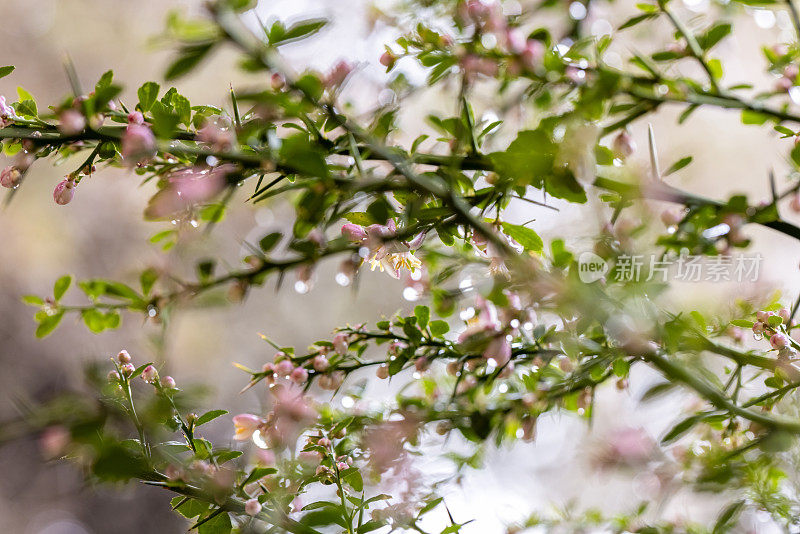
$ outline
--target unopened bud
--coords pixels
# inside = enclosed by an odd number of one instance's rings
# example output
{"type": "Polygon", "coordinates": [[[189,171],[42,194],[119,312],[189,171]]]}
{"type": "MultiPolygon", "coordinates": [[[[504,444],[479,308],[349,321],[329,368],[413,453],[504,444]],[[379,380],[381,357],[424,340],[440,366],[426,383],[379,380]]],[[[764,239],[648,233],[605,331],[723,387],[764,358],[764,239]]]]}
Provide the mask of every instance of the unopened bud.
{"type": "Polygon", "coordinates": [[[66,205],[73,199],[75,192],[75,184],[73,180],[67,178],[58,183],[53,192],[54,201],[59,205],[66,205]]]}
{"type": "Polygon", "coordinates": [[[261,510],[261,503],[255,498],[249,499],[245,502],[245,511],[248,515],[253,516],[257,515],[261,510]]]}
{"type": "Polygon", "coordinates": [[[153,365],[146,366],[141,375],[142,379],[146,382],[151,383],[155,382],[158,378],[158,373],[156,369],[153,365]]]}
{"type": "Polygon", "coordinates": [[[172,377],[168,375],[161,378],[161,384],[164,388],[171,389],[175,389],[176,387],[176,382],[173,377],[172,377]]]}
{"type": "Polygon", "coordinates": [[[381,379],[385,379],[388,378],[389,374],[389,370],[388,365],[384,364],[380,366],[379,366],[376,372],[376,376],[381,379]]]}

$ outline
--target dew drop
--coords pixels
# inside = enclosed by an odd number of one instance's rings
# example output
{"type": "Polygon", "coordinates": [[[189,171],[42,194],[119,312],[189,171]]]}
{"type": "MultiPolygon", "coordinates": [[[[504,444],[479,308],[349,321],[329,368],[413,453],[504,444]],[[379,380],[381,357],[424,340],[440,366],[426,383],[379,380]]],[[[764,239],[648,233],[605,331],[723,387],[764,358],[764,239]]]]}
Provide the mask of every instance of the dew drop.
{"type": "Polygon", "coordinates": [[[410,301],[415,301],[419,299],[419,292],[415,289],[411,287],[406,287],[403,291],[403,296],[405,300],[410,301]]]}
{"type": "Polygon", "coordinates": [[[301,281],[296,281],[294,285],[294,290],[299,294],[304,294],[308,293],[309,289],[309,285],[305,282],[301,281]]]}

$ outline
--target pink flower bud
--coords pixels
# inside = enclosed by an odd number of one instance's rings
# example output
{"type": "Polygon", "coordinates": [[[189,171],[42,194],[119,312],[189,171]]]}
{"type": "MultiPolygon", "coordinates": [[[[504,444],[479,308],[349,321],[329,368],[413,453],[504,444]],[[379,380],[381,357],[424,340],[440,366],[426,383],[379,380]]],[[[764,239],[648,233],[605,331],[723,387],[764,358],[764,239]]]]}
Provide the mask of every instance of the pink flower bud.
{"type": "Polygon", "coordinates": [[[213,150],[220,151],[230,150],[237,140],[235,133],[231,128],[230,122],[227,117],[216,116],[208,118],[202,128],[198,130],[196,139],[200,142],[211,146],[213,150]]]}
{"type": "Polygon", "coordinates": [[[349,467],[347,463],[343,462],[339,462],[335,465],[337,465],[337,470],[341,472],[347,470],[349,467]]]}
{"type": "Polygon", "coordinates": [[[507,363],[511,357],[511,347],[510,343],[505,335],[501,335],[492,339],[484,351],[483,356],[486,360],[492,359],[498,367],[507,363]]]}
{"type": "Polygon", "coordinates": [[[505,38],[507,47],[509,51],[515,54],[519,54],[525,50],[527,43],[524,33],[518,28],[509,28],[506,32],[505,38]]]}
{"type": "Polygon", "coordinates": [[[282,89],[285,85],[285,80],[283,76],[279,73],[273,73],[270,78],[271,87],[276,91],[282,89]]]}
{"type": "Polygon", "coordinates": [[[326,371],[329,367],[329,362],[326,356],[322,355],[316,355],[313,360],[312,363],[314,370],[321,373],[326,371]]]}
{"type": "Polygon", "coordinates": [[[767,323],[771,314],[769,312],[765,311],[759,311],[756,313],[756,317],[758,321],[763,323],[767,323]]]}
{"type": "Polygon", "coordinates": [[[173,377],[172,377],[168,375],[161,378],[161,384],[164,388],[171,389],[175,389],[176,387],[176,382],[173,377]]]}
{"type": "Polygon", "coordinates": [[[59,130],[62,134],[70,136],[71,135],[76,135],[82,132],[86,126],[86,120],[83,114],[76,110],[72,109],[69,109],[62,112],[59,117],[59,130]]]}
{"type": "Polygon", "coordinates": [[[665,226],[670,227],[678,225],[682,221],[683,217],[682,212],[677,210],[667,209],[662,212],[660,217],[662,222],[665,226]]]}
{"type": "Polygon", "coordinates": [[[376,372],[376,376],[381,379],[385,379],[389,377],[389,370],[387,365],[385,364],[379,366],[376,372]]]}
{"type": "Polygon", "coordinates": [[[453,376],[457,376],[460,371],[461,367],[461,366],[460,362],[456,361],[450,361],[446,366],[446,371],[449,375],[453,376]]]}
{"type": "Polygon", "coordinates": [[[387,50],[381,55],[379,60],[381,65],[385,66],[385,67],[389,68],[395,63],[396,59],[393,53],[387,50]]]}
{"type": "Polygon", "coordinates": [[[39,444],[43,454],[46,459],[54,459],[63,455],[69,445],[71,437],[68,429],[60,425],[55,425],[47,428],[43,431],[39,439],[39,444]]]}
{"type": "Polygon", "coordinates": [[[135,367],[130,363],[125,363],[120,366],[120,370],[124,376],[129,377],[135,371],[135,367]]]}
{"type": "Polygon", "coordinates": [[[151,130],[148,126],[141,124],[130,123],[122,137],[121,144],[121,154],[127,165],[132,166],[150,159],[157,153],[156,139],[151,130]]]}
{"type": "Polygon", "coordinates": [[[261,504],[256,497],[251,499],[248,499],[245,503],[245,513],[251,516],[256,516],[261,510],[261,504]]]}
{"type": "Polygon", "coordinates": [[[633,154],[636,148],[636,145],[631,136],[628,132],[623,130],[615,138],[613,142],[613,150],[622,157],[626,158],[633,154]]]}
{"type": "Polygon", "coordinates": [[[327,467],[325,466],[321,465],[316,468],[315,472],[316,476],[322,476],[326,474],[327,474],[327,467]]]}
{"type": "Polygon", "coordinates": [[[498,63],[492,59],[474,54],[469,54],[461,59],[461,67],[468,78],[473,78],[479,74],[491,77],[495,76],[498,71],[498,63]]]}
{"type": "Polygon", "coordinates": [[[753,325],[752,329],[755,335],[756,334],[760,334],[764,332],[764,324],[761,322],[755,322],[753,325]]]}
{"type": "Polygon", "coordinates": [[[302,367],[297,367],[291,372],[290,376],[291,380],[297,384],[301,384],[307,381],[308,377],[308,373],[306,369],[302,367]]]}
{"type": "Polygon", "coordinates": [[[786,348],[789,344],[789,338],[785,335],[781,333],[776,333],[770,337],[770,343],[773,348],[778,349],[786,348]]]}
{"type": "Polygon", "coordinates": [[[120,380],[120,374],[116,371],[110,371],[108,374],[108,380],[111,382],[116,382],[120,380]]]}
{"type": "Polygon", "coordinates": [[[139,111],[134,111],[129,113],[127,118],[129,124],[142,125],[145,123],[143,114],[139,111]]]}
{"type": "Polygon", "coordinates": [[[131,357],[127,350],[122,349],[119,353],[118,352],[117,358],[120,363],[128,363],[131,361],[131,357]]]}
{"type": "Polygon", "coordinates": [[[330,88],[338,86],[343,83],[353,70],[353,66],[348,62],[344,60],[340,60],[327,75],[325,79],[325,85],[330,88]]]}
{"type": "Polygon", "coordinates": [[[283,376],[288,376],[294,371],[295,367],[293,363],[288,359],[283,359],[278,362],[274,364],[274,371],[276,375],[283,376]]]}
{"type": "Polygon", "coordinates": [[[73,180],[67,178],[58,183],[53,192],[53,197],[57,205],[66,205],[73,199],[75,191],[75,184],[73,180]]]}
{"type": "Polygon", "coordinates": [[[148,365],[142,372],[141,376],[144,381],[150,383],[155,382],[158,378],[158,373],[156,369],[153,365],[148,365]]]}
{"type": "Polygon", "coordinates": [[[349,344],[348,342],[349,338],[349,334],[341,332],[334,336],[333,342],[334,348],[338,354],[343,355],[347,353],[348,348],[349,344]]]}
{"type": "Polygon", "coordinates": [[[343,236],[347,237],[351,241],[356,242],[360,242],[367,239],[367,233],[364,227],[356,224],[351,223],[347,223],[342,226],[341,232],[343,236]]]}
{"type": "Polygon", "coordinates": [[[7,188],[14,188],[18,185],[21,180],[22,176],[22,172],[15,166],[6,166],[0,173],[0,185],[7,188]]]}
{"type": "Polygon", "coordinates": [[[790,311],[786,308],[781,308],[778,313],[778,316],[782,319],[784,323],[788,322],[790,317],[790,311]]]}
{"type": "Polygon", "coordinates": [[[330,447],[331,443],[329,439],[325,437],[322,437],[317,441],[317,445],[326,449],[330,447]]]}
{"type": "Polygon", "coordinates": [[[529,70],[533,70],[540,64],[544,54],[544,45],[538,40],[531,39],[526,42],[525,46],[520,55],[523,66],[529,70]]]}

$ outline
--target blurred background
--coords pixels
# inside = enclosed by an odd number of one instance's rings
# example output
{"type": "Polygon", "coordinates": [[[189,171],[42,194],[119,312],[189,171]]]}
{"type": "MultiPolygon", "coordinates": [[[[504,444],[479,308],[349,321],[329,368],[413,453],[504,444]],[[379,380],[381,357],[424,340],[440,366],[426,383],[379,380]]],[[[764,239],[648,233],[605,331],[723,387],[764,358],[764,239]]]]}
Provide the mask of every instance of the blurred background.
{"type": "MultiPolygon", "coordinates": [[[[329,337],[336,326],[374,320],[415,304],[401,299],[402,285],[378,273],[366,273],[357,292],[334,284],[335,264],[325,264],[316,274],[316,285],[306,295],[294,292],[292,278],[277,292],[270,282],[241,305],[180,311],[165,332],[135,316],[124,316],[122,329],[94,336],[70,317],[45,341],[35,340],[32,310],[19,301],[24,294],[50,295],[54,279],[67,272],[79,278],[104,277],[132,281],[137,271],[151,265],[181,269],[216,249],[233,266],[243,253],[242,243],[290,226],[289,211],[279,204],[252,206],[238,199],[228,218],[208,237],[187,229],[178,247],[165,253],[147,240],[169,223],[145,223],[140,215],[152,190],[131,173],[103,168],[82,183],[74,202],[62,208],[51,201],[52,187],[78,163],[73,161],[58,169],[38,162],[12,203],[0,211],[0,365],[0,419],[14,415],[13,399],[45,399],[61,390],[79,387],[83,363],[108,358],[125,347],[138,362],[157,360],[181,383],[210,382],[214,390],[207,403],[236,413],[255,409],[261,399],[259,393],[236,394],[246,381],[231,361],[259,368],[274,353],[257,335],[260,331],[282,345],[302,346],[329,337]]],[[[160,78],[170,58],[170,51],[155,40],[170,9],[200,13],[202,0],[139,0],[133,3],[108,0],[5,0],[0,3],[0,63],[17,65],[13,75],[0,80],[0,93],[13,101],[18,84],[35,95],[41,108],[69,92],[62,64],[69,53],[85,86],[93,84],[106,69],[114,68],[116,80],[126,86],[122,101],[135,102],[135,90],[143,81],[160,78]]],[[[535,511],[548,512],[575,500],[580,506],[627,510],[660,484],[649,475],[599,473],[589,468],[592,447],[605,436],[589,433],[584,423],[570,416],[550,414],[540,420],[536,443],[486,451],[486,470],[471,473],[445,491],[445,499],[456,521],[476,520],[465,532],[503,532],[505,524],[535,511]]],[[[169,509],[169,499],[160,490],[143,487],[86,487],[73,466],[43,462],[34,442],[16,442],[0,451],[0,532],[71,534],[117,532],[182,532],[188,525],[169,509]]],[[[679,130],[675,123],[680,110],[666,107],[651,117],[664,167],[691,153],[695,162],[670,181],[695,192],[722,199],[734,191],[750,193],[752,202],[768,198],[767,173],[773,168],[781,184],[790,168],[785,160],[791,140],[781,140],[767,128],[741,126],[737,112],[700,111],[679,130]]],[[[372,4],[359,0],[274,0],[258,6],[260,18],[326,16],[334,23],[314,39],[285,48],[295,66],[325,70],[343,56],[362,64],[345,94],[365,109],[377,106],[386,78],[376,60],[393,31],[371,23],[372,4]]],[[[791,301],[800,289],[797,276],[800,248],[788,238],[757,228],[747,228],[757,244],[750,252],[764,255],[759,283],[745,285],[693,284],[690,291],[676,291],[672,298],[682,305],[726,308],[736,296],[766,294],[779,287],[791,301]]],[[[739,13],[735,33],[715,50],[727,68],[725,83],[748,82],[769,86],[758,44],[785,42],[791,38],[791,26],[785,12],[762,10],[739,13]]],[[[643,428],[654,440],[670,425],[687,400],[675,395],[660,403],[641,405],[636,400],[655,379],[654,374],[636,368],[629,391],[602,390],[595,416],[595,428],[613,432],[627,427],[643,428]]],[[[588,248],[605,216],[596,206],[564,207],[558,215],[521,205],[512,212],[513,223],[537,218],[534,228],[545,238],[566,237],[572,246],[588,248]]],[[[233,53],[221,52],[177,86],[193,102],[226,106],[229,86],[259,82],[236,71],[233,53]]],[[[665,516],[711,522],[723,501],[688,493],[676,495],[662,510],[665,516]]],[[[632,0],[609,4],[598,2],[585,24],[595,33],[606,33],[634,14],[632,0]]],[[[430,110],[450,110],[451,102],[440,93],[413,98],[402,123],[415,138],[430,110]]],[[[648,24],[626,33],[610,52],[625,55],[630,45],[646,53],[672,38],[666,27],[657,36],[648,24]]],[[[646,169],[646,123],[635,123],[631,131],[639,147],[632,163],[646,169]]],[[[223,441],[231,434],[230,421],[223,417],[207,427],[210,434],[223,441]]],[[[681,13],[689,19],[708,7],[708,0],[684,0],[681,13]]],[[[476,103],[479,114],[492,109],[494,95],[486,93],[476,103]]],[[[385,383],[370,386],[376,396],[388,396],[385,383]]],[[[420,460],[433,472],[440,466],[434,458],[420,460]]],[[[408,77],[419,82],[421,74],[408,66],[408,77]]]]}

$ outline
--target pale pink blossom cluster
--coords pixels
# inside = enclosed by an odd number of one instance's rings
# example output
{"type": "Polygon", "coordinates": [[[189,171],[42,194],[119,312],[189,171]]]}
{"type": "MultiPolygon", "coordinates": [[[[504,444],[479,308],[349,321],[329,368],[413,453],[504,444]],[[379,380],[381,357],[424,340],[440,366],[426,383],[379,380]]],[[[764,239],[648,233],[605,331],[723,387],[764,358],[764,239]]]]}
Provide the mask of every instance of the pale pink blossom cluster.
{"type": "Polygon", "coordinates": [[[192,167],[185,167],[171,172],[167,177],[167,185],[152,197],[145,211],[146,218],[159,219],[180,213],[197,205],[204,204],[211,200],[224,190],[227,184],[227,176],[236,170],[235,164],[223,164],[212,168],[192,167]]]}
{"type": "Polygon", "coordinates": [[[0,96],[0,128],[4,128],[10,125],[16,117],[14,110],[11,106],[6,103],[6,99],[4,96],[0,96]]]}
{"type": "MultiPolygon", "coordinates": [[[[483,2],[479,0],[470,0],[459,5],[459,19],[466,24],[472,24],[482,33],[489,33],[493,35],[502,52],[512,54],[514,58],[507,66],[510,73],[517,74],[523,71],[533,71],[541,65],[545,51],[545,46],[541,41],[527,38],[521,28],[508,26],[508,21],[503,12],[500,2],[483,2]]],[[[499,70],[499,65],[496,60],[488,57],[471,54],[467,54],[460,58],[460,65],[468,79],[472,79],[478,74],[490,77],[495,76],[499,70]]]]}
{"type": "Polygon", "coordinates": [[[239,414],[233,417],[235,432],[233,439],[240,441],[251,440],[257,431],[265,443],[272,447],[283,448],[295,443],[298,438],[305,429],[317,419],[317,413],[310,401],[299,387],[281,384],[270,389],[273,397],[273,403],[272,410],[264,417],[247,413],[239,414]]]}
{"type": "MultiPolygon", "coordinates": [[[[485,238],[487,237],[473,231],[471,241],[476,251],[480,256],[489,260],[489,271],[492,275],[509,276],[510,272],[506,264],[506,255],[496,246],[485,238]]],[[[499,230],[494,233],[512,249],[520,254],[524,249],[522,246],[509,236],[499,230]]]]}
{"type": "Polygon", "coordinates": [[[341,86],[354,69],[354,66],[346,60],[339,60],[325,76],[324,83],[327,87],[332,89],[341,86]]]}
{"type": "Polygon", "coordinates": [[[141,112],[136,111],[129,114],[128,119],[128,125],[121,139],[121,152],[123,160],[128,167],[132,167],[149,161],[156,155],[157,151],[156,139],[150,127],[145,123],[144,118],[141,112]]]}
{"type": "Polygon", "coordinates": [[[465,350],[481,352],[484,359],[497,367],[505,366],[504,370],[506,374],[510,373],[513,369],[511,340],[518,334],[518,328],[521,322],[529,319],[530,312],[522,306],[519,296],[513,293],[508,295],[509,305],[498,311],[497,307],[490,301],[482,297],[478,297],[475,307],[475,314],[467,320],[467,327],[459,336],[457,341],[465,350]]]}
{"type": "Polygon", "coordinates": [[[401,269],[407,270],[413,273],[422,267],[421,261],[415,257],[413,251],[420,247],[425,237],[425,233],[420,233],[410,242],[401,241],[397,239],[397,228],[394,220],[390,219],[385,225],[373,224],[365,227],[354,223],[347,223],[342,226],[342,234],[352,242],[361,244],[368,249],[368,259],[371,270],[378,268],[381,272],[385,272],[394,278],[399,278],[401,269]]]}
{"type": "Polygon", "coordinates": [[[217,115],[208,118],[202,127],[197,131],[197,141],[208,145],[215,151],[221,152],[230,150],[236,144],[236,135],[229,117],[217,115]]]}
{"type": "Polygon", "coordinates": [[[593,450],[593,462],[596,467],[605,469],[614,468],[625,468],[640,469],[653,459],[658,451],[655,441],[642,429],[626,427],[614,430],[593,450]]]}

